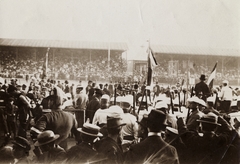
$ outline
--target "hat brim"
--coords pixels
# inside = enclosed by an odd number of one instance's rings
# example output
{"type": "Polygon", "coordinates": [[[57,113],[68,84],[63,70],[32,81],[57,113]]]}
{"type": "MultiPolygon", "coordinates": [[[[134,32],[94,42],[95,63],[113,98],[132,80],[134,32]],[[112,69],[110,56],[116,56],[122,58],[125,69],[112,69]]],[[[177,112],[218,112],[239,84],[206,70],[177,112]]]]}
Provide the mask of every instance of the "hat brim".
{"type": "Polygon", "coordinates": [[[42,112],[47,113],[49,113],[53,111],[50,109],[42,109],[42,112]]]}
{"type": "Polygon", "coordinates": [[[54,141],[60,137],[60,135],[56,134],[57,135],[53,135],[55,136],[50,140],[46,142],[40,143],[37,141],[34,143],[34,146],[40,146],[50,143],[54,141]]]}
{"type": "Polygon", "coordinates": [[[200,120],[198,118],[197,122],[200,122],[212,124],[220,126],[222,125],[218,123],[208,122],[210,121],[200,120]]]}
{"type": "Polygon", "coordinates": [[[103,136],[99,131],[98,134],[94,134],[83,131],[82,128],[81,128],[76,129],[80,132],[90,136],[101,137],[103,136]]]}
{"type": "Polygon", "coordinates": [[[167,125],[166,130],[176,135],[178,135],[178,130],[171,127],[168,127],[167,125]]]}

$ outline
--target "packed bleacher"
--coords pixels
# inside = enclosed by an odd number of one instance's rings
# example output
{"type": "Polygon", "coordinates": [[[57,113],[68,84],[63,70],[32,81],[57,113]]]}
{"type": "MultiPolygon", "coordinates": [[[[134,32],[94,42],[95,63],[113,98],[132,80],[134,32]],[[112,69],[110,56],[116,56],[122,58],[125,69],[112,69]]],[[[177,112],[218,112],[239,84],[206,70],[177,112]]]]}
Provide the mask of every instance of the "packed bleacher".
{"type": "MultiPolygon", "coordinates": [[[[120,78],[121,79],[124,75],[126,71],[126,61],[117,55],[111,57],[109,68],[108,67],[108,63],[107,58],[103,58],[102,56],[98,56],[89,60],[88,56],[83,55],[73,60],[71,58],[61,57],[56,57],[56,59],[49,58],[48,65],[48,74],[55,79],[79,79],[81,76],[84,80],[86,76],[90,76],[90,78],[96,80],[100,81],[105,79],[105,78],[116,81],[120,78]],[[115,79],[109,79],[113,77],[115,79]]],[[[38,58],[37,61],[31,58],[27,59],[22,54],[17,60],[14,54],[2,53],[1,55],[1,76],[10,78],[13,77],[24,78],[28,75],[31,76],[39,77],[43,70],[43,66],[45,61],[44,57],[38,58]]]]}
{"type": "MultiPolygon", "coordinates": [[[[121,55],[112,55],[110,62],[110,68],[108,68],[108,62],[106,56],[95,56],[90,59],[88,55],[80,55],[76,58],[72,59],[67,56],[59,56],[54,59],[51,57],[49,57],[48,68],[48,72],[51,77],[55,79],[73,79],[77,80],[80,78],[84,80],[93,79],[99,81],[104,81],[105,79],[113,81],[122,81],[125,77],[127,69],[126,60],[121,57],[121,55]]],[[[10,53],[6,51],[2,51],[0,55],[1,59],[1,67],[0,71],[1,76],[6,77],[21,77],[25,78],[27,74],[30,78],[32,76],[39,77],[42,73],[45,60],[43,56],[41,56],[36,59],[28,56],[32,54],[23,55],[21,54],[17,59],[14,53],[10,53]]],[[[190,77],[196,80],[198,79],[199,74],[203,74],[210,75],[213,67],[211,64],[207,66],[203,63],[199,63],[189,68],[180,64],[181,63],[179,60],[179,66],[176,74],[173,75],[169,73],[169,60],[163,59],[165,60],[158,60],[158,66],[154,70],[154,75],[155,81],[158,81],[162,83],[176,83],[176,75],[180,79],[186,79],[188,75],[188,72],[190,72],[190,77]]],[[[235,67],[229,67],[227,66],[223,68],[218,68],[215,80],[217,84],[221,83],[221,79],[228,79],[232,85],[238,85],[240,76],[239,70],[235,67]]],[[[134,81],[144,81],[144,77],[146,77],[147,71],[134,70],[133,75],[128,77],[128,79],[134,79],[134,81]]]]}

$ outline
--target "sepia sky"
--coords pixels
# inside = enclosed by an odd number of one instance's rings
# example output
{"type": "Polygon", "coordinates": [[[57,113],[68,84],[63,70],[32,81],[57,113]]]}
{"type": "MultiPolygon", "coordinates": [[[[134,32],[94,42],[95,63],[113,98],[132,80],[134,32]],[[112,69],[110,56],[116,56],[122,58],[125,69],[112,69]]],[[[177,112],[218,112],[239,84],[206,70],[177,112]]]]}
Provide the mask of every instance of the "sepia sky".
{"type": "Polygon", "coordinates": [[[33,39],[72,40],[88,41],[107,42],[127,42],[129,46],[128,58],[135,58],[138,56],[144,57],[145,49],[148,39],[153,44],[174,46],[222,48],[239,49],[240,45],[240,0],[137,0],[20,0],[0,0],[0,38],[33,39]]]}

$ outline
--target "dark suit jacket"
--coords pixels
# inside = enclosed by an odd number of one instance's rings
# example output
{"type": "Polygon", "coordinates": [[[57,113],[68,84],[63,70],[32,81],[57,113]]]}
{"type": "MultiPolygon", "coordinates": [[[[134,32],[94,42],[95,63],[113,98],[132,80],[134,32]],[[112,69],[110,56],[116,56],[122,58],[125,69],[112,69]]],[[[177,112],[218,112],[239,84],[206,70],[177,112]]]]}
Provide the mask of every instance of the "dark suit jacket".
{"type": "Polygon", "coordinates": [[[105,164],[115,164],[113,163],[119,164],[123,163],[123,154],[122,150],[119,146],[117,142],[115,142],[112,138],[108,137],[105,138],[99,141],[95,144],[95,147],[97,151],[99,154],[99,158],[101,159],[106,159],[101,161],[100,163],[105,164]]]}
{"type": "Polygon", "coordinates": [[[206,97],[210,96],[210,90],[208,86],[205,82],[202,81],[200,82],[195,85],[195,91],[197,96],[199,92],[202,92],[203,94],[203,99],[206,100],[206,97]]]}
{"type": "Polygon", "coordinates": [[[147,161],[149,161],[146,163],[171,163],[175,163],[173,164],[179,163],[178,156],[176,149],[172,146],[167,144],[161,137],[157,136],[149,136],[143,141],[131,147],[130,150],[126,153],[125,162],[130,164],[134,163],[138,164],[139,163],[143,163],[147,161]],[[152,158],[151,159],[152,156],[156,156],[152,158]]]}
{"type": "Polygon", "coordinates": [[[92,120],[96,111],[100,108],[100,103],[98,98],[94,97],[89,103],[87,106],[86,111],[86,118],[89,118],[90,120],[91,123],[92,121],[92,120]]]}
{"type": "Polygon", "coordinates": [[[94,150],[93,150],[92,146],[91,146],[88,144],[84,142],[81,143],[70,148],[67,152],[67,163],[91,163],[91,161],[93,161],[97,156],[97,152],[94,150]]]}
{"type": "Polygon", "coordinates": [[[40,130],[42,131],[47,130],[51,130],[55,133],[53,134],[59,134],[60,136],[56,141],[55,143],[58,144],[67,139],[69,134],[70,134],[71,130],[75,130],[72,132],[77,132],[76,127],[77,129],[77,122],[73,114],[69,113],[70,112],[65,112],[61,110],[57,110],[43,115],[37,122],[35,127],[40,130]]]}

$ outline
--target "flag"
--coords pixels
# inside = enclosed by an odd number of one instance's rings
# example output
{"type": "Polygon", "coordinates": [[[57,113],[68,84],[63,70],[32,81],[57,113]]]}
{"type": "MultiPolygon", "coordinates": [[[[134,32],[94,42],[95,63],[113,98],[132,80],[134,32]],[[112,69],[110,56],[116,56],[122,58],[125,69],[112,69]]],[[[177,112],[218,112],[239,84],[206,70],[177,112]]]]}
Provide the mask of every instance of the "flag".
{"type": "Polygon", "coordinates": [[[156,60],[151,50],[152,49],[149,49],[148,56],[148,66],[147,81],[147,86],[151,86],[153,81],[153,71],[154,67],[156,67],[158,65],[156,60]]]}
{"type": "Polygon", "coordinates": [[[217,61],[208,79],[207,84],[208,85],[210,90],[213,88],[213,82],[216,76],[216,73],[217,61]]]}
{"type": "Polygon", "coordinates": [[[49,47],[47,50],[47,51],[44,63],[43,62],[43,66],[42,70],[43,68],[42,79],[43,79],[47,77],[48,61],[48,53],[50,49],[49,47]]]}

